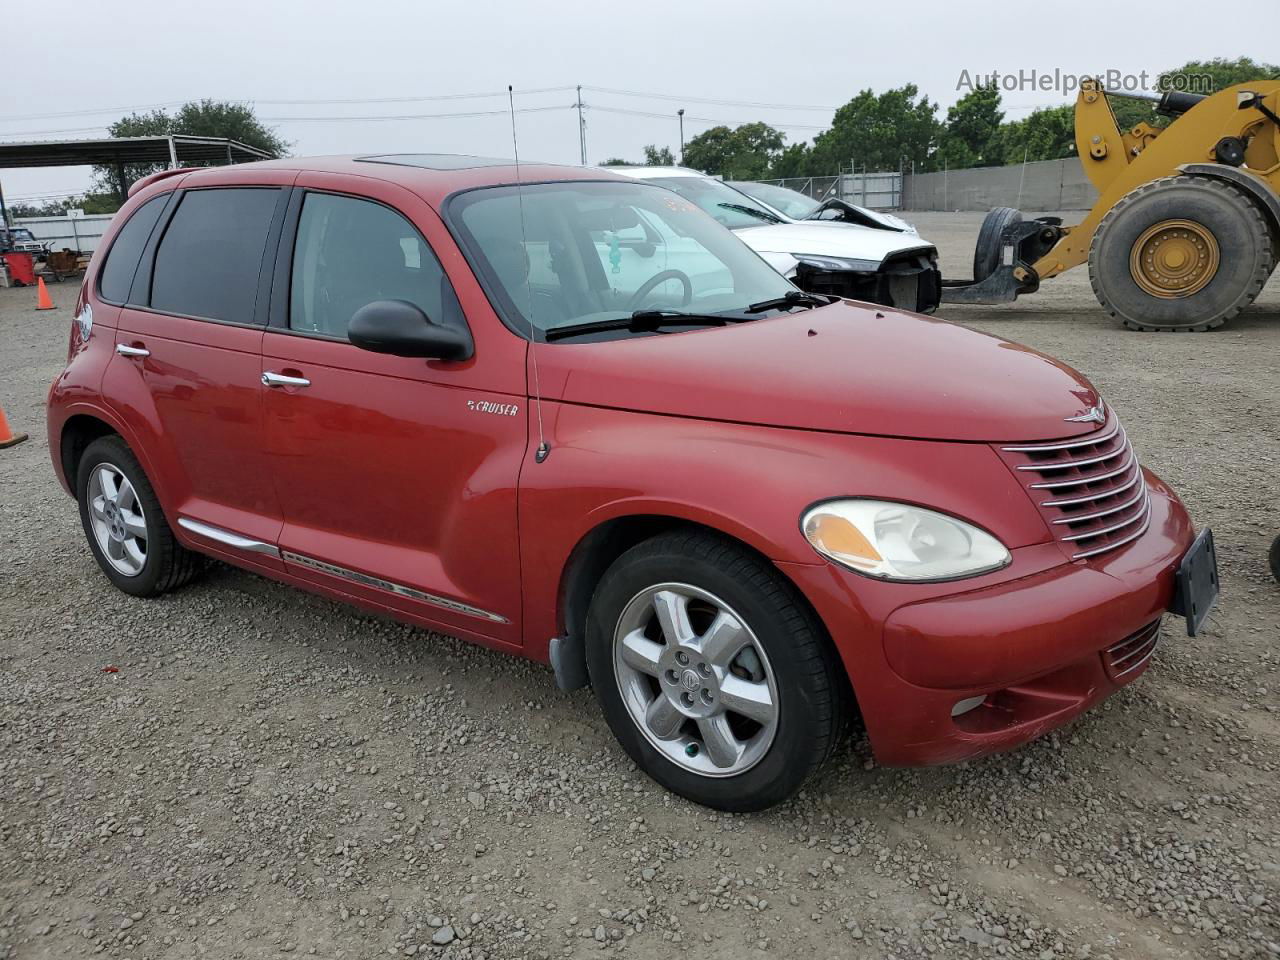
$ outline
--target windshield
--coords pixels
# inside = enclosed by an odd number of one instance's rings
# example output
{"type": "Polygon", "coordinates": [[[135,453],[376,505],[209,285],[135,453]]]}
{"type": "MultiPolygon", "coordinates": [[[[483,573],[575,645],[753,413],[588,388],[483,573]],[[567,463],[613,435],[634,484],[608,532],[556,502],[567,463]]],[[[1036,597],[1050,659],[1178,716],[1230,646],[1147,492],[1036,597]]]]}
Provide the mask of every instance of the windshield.
{"type": "Polygon", "coordinates": [[[711,215],[719,222],[733,230],[779,223],[779,219],[743,193],[718,180],[708,178],[687,176],[646,178],[647,182],[666,188],[686,198],[711,215]]]}
{"type": "Polygon", "coordinates": [[[798,191],[769,184],[750,182],[735,183],[733,185],[747,194],[770,205],[792,219],[804,220],[818,208],[819,203],[812,198],[798,191]]]}
{"type": "Polygon", "coordinates": [[[627,317],[639,310],[676,310],[691,313],[743,312],[752,304],[784,296],[795,288],[734,236],[686,200],[663,190],[638,182],[590,181],[524,185],[522,198],[515,186],[483,188],[458,195],[447,212],[461,233],[473,265],[485,281],[495,306],[510,324],[526,334],[530,325],[542,332],[569,325],[627,317]]]}

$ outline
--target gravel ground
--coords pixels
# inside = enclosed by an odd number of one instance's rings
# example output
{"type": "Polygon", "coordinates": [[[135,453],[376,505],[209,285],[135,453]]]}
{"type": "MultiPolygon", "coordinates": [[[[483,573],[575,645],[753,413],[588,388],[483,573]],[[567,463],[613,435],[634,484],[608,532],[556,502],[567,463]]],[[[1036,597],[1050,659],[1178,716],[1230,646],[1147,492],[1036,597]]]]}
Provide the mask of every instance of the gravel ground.
{"type": "MultiPolygon", "coordinates": [[[[1280,955],[1280,719],[1277,715],[1280,590],[1266,573],[1265,548],[1280,528],[1277,500],[1280,283],[1225,331],[1196,335],[1144,335],[1117,330],[1097,307],[1080,270],[1016,306],[943,310],[953,319],[1042,348],[1084,369],[1121,412],[1144,461],[1169,479],[1218,538],[1225,592],[1207,633],[1189,641],[1172,622],[1149,674],[1073,725],[1015,753],[937,770],[881,770],[857,736],[801,797],[762,816],[720,815],[665,795],[614,744],[589,692],[558,693],[547,669],[390,622],[218,565],[190,587],[153,602],[115,592],[90,559],[74,508],[52,477],[43,427],[43,394],[62,364],[74,288],[52,286],[57,312],[34,313],[31,290],[0,290],[0,405],[33,439],[0,457],[0,958],[263,956],[494,958],[622,955],[724,957],[1270,957],[1280,955]]],[[[922,214],[913,217],[945,250],[948,274],[964,275],[979,216],[922,214]]]]}

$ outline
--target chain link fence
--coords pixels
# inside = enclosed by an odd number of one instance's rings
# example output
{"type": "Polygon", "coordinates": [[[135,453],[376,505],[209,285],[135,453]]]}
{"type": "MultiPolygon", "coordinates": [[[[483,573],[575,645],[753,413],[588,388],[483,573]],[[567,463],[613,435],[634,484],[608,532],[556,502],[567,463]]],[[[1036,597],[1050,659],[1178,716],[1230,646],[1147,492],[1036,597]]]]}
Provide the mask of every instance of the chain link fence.
{"type": "Polygon", "coordinates": [[[782,187],[800,192],[819,202],[834,198],[875,210],[889,210],[900,209],[902,202],[903,176],[900,171],[863,171],[826,176],[798,177],[757,181],[764,184],[782,187]]]}

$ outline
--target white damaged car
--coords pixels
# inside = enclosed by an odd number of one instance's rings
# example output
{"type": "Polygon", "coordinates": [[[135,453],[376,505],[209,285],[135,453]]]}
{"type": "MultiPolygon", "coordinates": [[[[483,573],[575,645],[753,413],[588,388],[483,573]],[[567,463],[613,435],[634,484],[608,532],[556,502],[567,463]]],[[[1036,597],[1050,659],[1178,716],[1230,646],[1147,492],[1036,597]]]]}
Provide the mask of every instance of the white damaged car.
{"type": "Polygon", "coordinates": [[[795,200],[791,208],[807,215],[796,218],[772,203],[750,195],[720,180],[687,168],[610,166],[608,171],[663,186],[687,199],[731,229],[774,268],[808,292],[833,295],[920,312],[932,312],[938,304],[942,287],[935,246],[919,236],[914,227],[902,220],[839,201],[811,202],[813,210],[801,210],[795,200]]]}

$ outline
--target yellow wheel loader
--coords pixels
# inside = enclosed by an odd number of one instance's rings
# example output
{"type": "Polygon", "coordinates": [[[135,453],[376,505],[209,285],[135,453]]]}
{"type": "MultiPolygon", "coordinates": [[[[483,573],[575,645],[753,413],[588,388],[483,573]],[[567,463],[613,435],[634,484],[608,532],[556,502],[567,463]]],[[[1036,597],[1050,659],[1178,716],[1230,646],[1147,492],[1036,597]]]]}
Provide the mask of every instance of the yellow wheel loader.
{"type": "Polygon", "coordinates": [[[1107,97],[1136,95],[1105,91],[1095,81],[1083,84],[1075,107],[1075,136],[1080,161],[1100,196],[1086,218],[1076,226],[1064,226],[1059,218],[1026,219],[1013,208],[993,209],[983,222],[974,255],[974,281],[944,281],[943,302],[998,303],[1038,290],[1040,282],[1088,261],[1093,290],[1102,306],[1131,329],[1154,331],[1203,331],[1225,324],[1259,294],[1280,257],[1280,80],[1240,84],[1206,96],[1173,91],[1135,97],[1154,101],[1158,112],[1175,118],[1161,129],[1145,123],[1120,131],[1107,97]]]}

